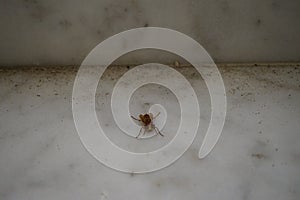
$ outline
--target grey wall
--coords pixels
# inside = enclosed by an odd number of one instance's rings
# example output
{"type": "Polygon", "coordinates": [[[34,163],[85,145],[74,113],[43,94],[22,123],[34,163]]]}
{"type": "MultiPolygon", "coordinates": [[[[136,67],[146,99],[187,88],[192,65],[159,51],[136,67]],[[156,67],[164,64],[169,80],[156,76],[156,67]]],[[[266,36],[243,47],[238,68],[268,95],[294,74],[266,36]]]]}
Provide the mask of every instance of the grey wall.
{"type": "MultiPolygon", "coordinates": [[[[63,0],[59,1],[41,0],[0,0],[0,65],[67,65],[80,64],[89,51],[100,42],[112,35],[131,28],[147,26],[156,26],[174,29],[187,34],[202,44],[217,62],[259,62],[300,61],[300,0],[201,0],[197,1],[189,0],[169,0],[165,1],[161,0],[144,1],[132,0],[117,0],[113,1],[105,0],[63,0]]],[[[129,58],[120,62],[132,62],[129,58]]],[[[140,59],[148,54],[140,54],[140,59]]]]}

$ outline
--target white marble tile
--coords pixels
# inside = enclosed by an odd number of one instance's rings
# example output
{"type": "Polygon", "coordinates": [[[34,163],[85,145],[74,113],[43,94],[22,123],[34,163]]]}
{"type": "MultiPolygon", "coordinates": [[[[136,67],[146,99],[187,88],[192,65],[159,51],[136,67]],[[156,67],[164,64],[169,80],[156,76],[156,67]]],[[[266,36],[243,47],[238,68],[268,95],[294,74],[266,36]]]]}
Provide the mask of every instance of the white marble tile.
{"type": "MultiPolygon", "coordinates": [[[[224,129],[218,144],[207,158],[199,160],[197,156],[209,118],[209,100],[205,86],[199,75],[189,67],[178,68],[190,81],[197,93],[200,101],[201,115],[200,130],[193,144],[183,156],[171,166],[157,172],[140,175],[120,173],[104,166],[93,158],[84,148],[77,134],[72,116],[71,103],[72,86],[76,73],[76,69],[68,68],[29,70],[25,69],[0,71],[0,200],[37,199],[96,199],[201,199],[276,199],[295,200],[300,198],[300,103],[300,68],[296,64],[289,66],[220,66],[227,93],[228,103],[228,112],[224,129]]],[[[97,99],[97,109],[100,119],[113,134],[109,136],[113,141],[124,148],[140,150],[153,148],[153,144],[164,145],[171,137],[162,138],[156,137],[153,142],[126,140],[116,128],[109,112],[109,100],[113,85],[128,68],[112,67],[105,74],[100,83],[97,99]],[[107,115],[103,117],[104,110],[107,115]]],[[[173,111],[171,121],[167,123],[166,135],[178,126],[178,112],[175,97],[163,88],[148,86],[136,92],[132,101],[131,111],[136,112],[144,111],[152,100],[164,95],[173,111]]]]}

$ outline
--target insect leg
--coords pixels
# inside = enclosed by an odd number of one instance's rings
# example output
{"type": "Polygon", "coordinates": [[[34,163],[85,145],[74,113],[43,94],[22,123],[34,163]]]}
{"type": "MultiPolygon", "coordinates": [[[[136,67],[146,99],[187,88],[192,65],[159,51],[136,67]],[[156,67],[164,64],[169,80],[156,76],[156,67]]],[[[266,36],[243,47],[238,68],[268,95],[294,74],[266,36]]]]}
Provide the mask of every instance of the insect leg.
{"type": "Polygon", "coordinates": [[[154,131],[155,130],[157,134],[161,135],[163,138],[164,136],[159,130],[157,127],[154,127],[154,131]]]}
{"type": "Polygon", "coordinates": [[[143,137],[145,135],[146,129],[144,127],[143,137]]]}
{"type": "Polygon", "coordinates": [[[159,114],[157,114],[152,118],[155,119],[158,115],[159,117],[160,112],[157,113],[159,114]]]}
{"type": "Polygon", "coordinates": [[[134,120],[141,121],[141,120],[136,118],[132,116],[130,117],[134,119],[134,120]]]}
{"type": "Polygon", "coordinates": [[[140,135],[143,127],[141,127],[141,128],[138,135],[136,137],[137,139],[140,135]]]}

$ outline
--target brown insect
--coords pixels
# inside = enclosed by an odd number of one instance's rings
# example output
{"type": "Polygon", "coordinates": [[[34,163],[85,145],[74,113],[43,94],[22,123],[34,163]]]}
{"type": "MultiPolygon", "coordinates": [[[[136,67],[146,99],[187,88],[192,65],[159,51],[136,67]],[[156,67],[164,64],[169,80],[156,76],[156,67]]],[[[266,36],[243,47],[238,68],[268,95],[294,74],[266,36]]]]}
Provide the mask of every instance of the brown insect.
{"type": "Polygon", "coordinates": [[[156,134],[158,135],[158,134],[162,136],[164,136],[154,124],[153,121],[160,113],[160,112],[155,116],[154,117],[152,113],[146,114],[141,114],[139,115],[139,119],[135,118],[136,117],[131,116],[133,119],[138,121],[141,122],[142,126],[140,130],[138,136],[137,134],[136,138],[140,138],[139,137],[142,131],[143,128],[144,130],[143,135],[144,135],[146,131],[150,131],[155,130],[156,134]]]}

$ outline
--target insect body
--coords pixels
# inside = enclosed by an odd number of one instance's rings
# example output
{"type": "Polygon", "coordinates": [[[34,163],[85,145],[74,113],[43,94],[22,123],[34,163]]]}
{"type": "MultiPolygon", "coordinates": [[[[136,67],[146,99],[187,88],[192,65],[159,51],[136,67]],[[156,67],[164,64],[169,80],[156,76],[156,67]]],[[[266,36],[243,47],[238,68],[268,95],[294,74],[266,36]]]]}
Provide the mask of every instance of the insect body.
{"type": "Polygon", "coordinates": [[[146,131],[150,131],[155,130],[156,134],[158,134],[162,136],[164,136],[154,124],[153,121],[160,113],[159,113],[155,116],[154,117],[152,113],[148,113],[150,114],[143,114],[145,115],[141,114],[139,115],[139,119],[135,118],[136,117],[131,116],[133,119],[138,121],[141,122],[142,126],[140,130],[138,136],[137,134],[136,139],[137,137],[138,139],[141,134],[143,128],[144,130],[143,135],[144,135],[146,131]]]}

